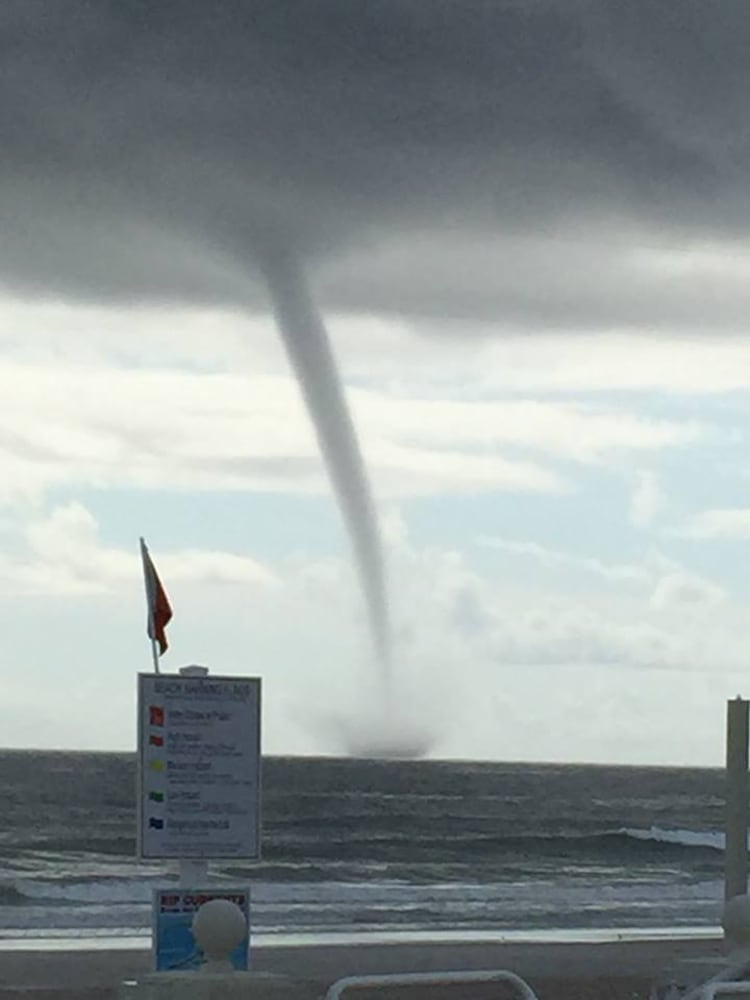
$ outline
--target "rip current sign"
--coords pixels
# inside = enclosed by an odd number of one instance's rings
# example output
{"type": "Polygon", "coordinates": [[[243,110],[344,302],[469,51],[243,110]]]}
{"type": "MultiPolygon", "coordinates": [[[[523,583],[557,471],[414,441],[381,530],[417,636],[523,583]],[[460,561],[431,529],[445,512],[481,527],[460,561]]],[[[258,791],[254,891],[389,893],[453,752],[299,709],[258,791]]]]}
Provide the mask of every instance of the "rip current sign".
{"type": "Polygon", "coordinates": [[[154,890],[153,899],[153,929],[152,940],[153,962],[156,971],[183,971],[199,969],[205,959],[195,940],[192,931],[192,922],[198,910],[205,902],[215,899],[227,899],[237,904],[243,912],[247,928],[245,938],[229,956],[235,970],[247,971],[249,964],[249,888],[201,889],[166,888],[154,890]]]}
{"type": "Polygon", "coordinates": [[[139,819],[138,824],[138,853],[142,859],[259,859],[260,852],[260,678],[138,674],[139,819]]]}

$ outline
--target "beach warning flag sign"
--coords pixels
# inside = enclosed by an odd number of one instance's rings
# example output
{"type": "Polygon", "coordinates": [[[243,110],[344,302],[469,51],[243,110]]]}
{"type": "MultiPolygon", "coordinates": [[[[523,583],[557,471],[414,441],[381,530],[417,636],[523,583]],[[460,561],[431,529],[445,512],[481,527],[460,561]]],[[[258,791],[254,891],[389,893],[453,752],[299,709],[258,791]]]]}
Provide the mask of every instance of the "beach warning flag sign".
{"type": "Polygon", "coordinates": [[[166,635],[166,626],[172,618],[172,609],[164,589],[155,568],[144,539],[140,538],[140,542],[148,610],[147,627],[147,634],[158,646],[160,656],[168,649],[168,643],[166,635]]]}

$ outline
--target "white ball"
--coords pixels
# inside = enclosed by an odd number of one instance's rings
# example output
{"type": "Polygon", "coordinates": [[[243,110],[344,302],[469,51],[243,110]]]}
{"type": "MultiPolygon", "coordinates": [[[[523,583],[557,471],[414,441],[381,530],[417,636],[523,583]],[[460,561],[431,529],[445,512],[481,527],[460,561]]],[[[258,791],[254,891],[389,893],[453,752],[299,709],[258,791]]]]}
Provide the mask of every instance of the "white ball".
{"type": "Polygon", "coordinates": [[[197,944],[207,956],[225,958],[243,941],[246,931],[246,922],[243,912],[236,903],[225,899],[213,899],[200,906],[193,919],[192,930],[197,944]]]}

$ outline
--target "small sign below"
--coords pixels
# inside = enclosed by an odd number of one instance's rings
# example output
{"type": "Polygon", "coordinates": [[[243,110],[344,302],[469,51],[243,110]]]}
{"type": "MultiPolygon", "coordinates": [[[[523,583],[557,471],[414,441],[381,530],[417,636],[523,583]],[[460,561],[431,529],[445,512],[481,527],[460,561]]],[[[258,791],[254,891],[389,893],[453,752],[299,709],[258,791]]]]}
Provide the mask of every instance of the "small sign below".
{"type": "Polygon", "coordinates": [[[249,964],[249,888],[207,889],[168,888],[155,890],[153,901],[153,931],[152,942],[154,967],[156,971],[178,971],[198,969],[204,962],[204,957],[192,934],[192,922],[200,906],[213,899],[227,899],[237,904],[245,917],[247,930],[245,939],[229,956],[235,970],[247,972],[249,964]]]}

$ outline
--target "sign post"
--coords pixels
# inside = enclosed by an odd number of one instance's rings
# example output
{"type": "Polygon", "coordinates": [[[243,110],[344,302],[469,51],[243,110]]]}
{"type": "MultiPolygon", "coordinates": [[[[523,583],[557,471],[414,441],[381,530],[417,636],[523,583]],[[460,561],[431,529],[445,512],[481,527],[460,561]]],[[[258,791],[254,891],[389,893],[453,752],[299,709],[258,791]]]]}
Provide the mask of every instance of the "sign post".
{"type": "Polygon", "coordinates": [[[749,728],[749,702],[739,697],[727,702],[726,779],[726,820],[725,869],[725,897],[727,901],[738,895],[744,895],[747,891],[748,869],[748,750],[749,728]]]}

